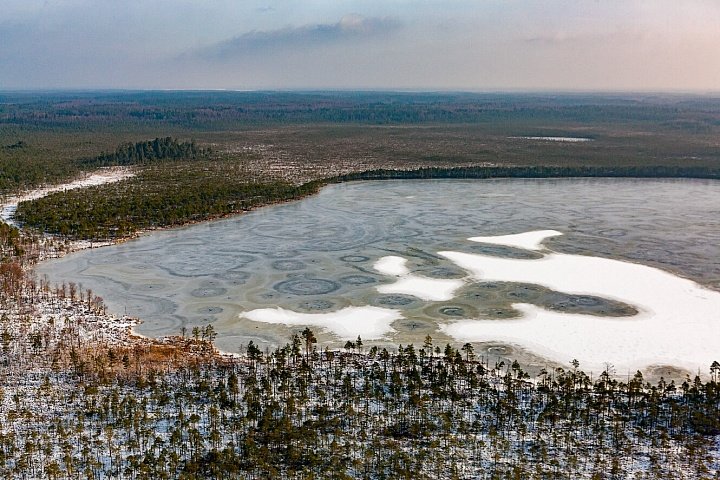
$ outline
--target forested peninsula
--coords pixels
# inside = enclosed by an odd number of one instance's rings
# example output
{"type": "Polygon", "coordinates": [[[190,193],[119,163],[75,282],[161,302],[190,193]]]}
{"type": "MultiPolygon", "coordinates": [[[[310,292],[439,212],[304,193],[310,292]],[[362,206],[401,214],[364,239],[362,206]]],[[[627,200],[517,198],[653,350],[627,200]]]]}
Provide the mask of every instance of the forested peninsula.
{"type": "MultiPolygon", "coordinates": [[[[108,240],[125,238],[143,230],[180,225],[246,211],[259,206],[290,200],[295,200],[314,193],[326,184],[363,180],[534,178],[608,177],[613,178],[689,178],[720,179],[720,168],[669,166],[601,167],[516,166],[512,167],[480,166],[439,168],[422,168],[410,170],[383,169],[358,172],[296,184],[286,181],[266,182],[248,179],[247,175],[229,162],[218,160],[211,166],[178,161],[166,166],[157,166],[140,171],[134,178],[115,184],[55,193],[36,200],[21,203],[15,217],[26,226],[71,239],[108,240]]],[[[161,160],[172,161],[174,156],[157,157],[132,154],[138,150],[121,146],[114,155],[101,156],[102,165],[126,165],[161,160]]],[[[197,154],[195,147],[180,151],[182,160],[197,154]]]]}

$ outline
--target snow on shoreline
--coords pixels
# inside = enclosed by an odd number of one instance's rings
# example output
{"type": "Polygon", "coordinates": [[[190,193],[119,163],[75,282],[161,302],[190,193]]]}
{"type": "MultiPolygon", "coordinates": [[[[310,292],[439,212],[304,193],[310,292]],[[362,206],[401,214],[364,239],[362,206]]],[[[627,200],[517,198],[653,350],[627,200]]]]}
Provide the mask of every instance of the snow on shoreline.
{"type": "Polygon", "coordinates": [[[82,178],[68,183],[40,188],[33,190],[18,196],[15,196],[4,199],[0,205],[0,219],[6,223],[18,227],[13,218],[19,203],[26,201],[35,200],[43,197],[53,192],[62,191],[117,182],[134,176],[136,174],[126,167],[110,167],[108,168],[99,170],[82,178]]]}
{"type": "MultiPolygon", "coordinates": [[[[720,293],[705,288],[691,281],[649,266],[605,258],[554,253],[547,254],[540,259],[519,259],[446,251],[438,253],[471,273],[476,281],[499,281],[537,284],[560,292],[592,295],[621,301],[637,307],[639,314],[631,317],[603,317],[553,312],[533,305],[521,304],[513,305],[521,314],[519,318],[508,320],[466,319],[441,327],[442,331],[459,341],[481,342],[486,341],[503,341],[516,344],[564,364],[576,357],[588,370],[602,370],[608,360],[620,371],[632,371],[657,364],[682,366],[692,371],[706,372],[710,364],[719,358],[717,344],[720,339],[720,293]]],[[[530,245],[537,240],[537,232],[527,232],[527,240],[530,245]]],[[[492,244],[492,237],[483,237],[483,242],[492,244]]],[[[498,237],[497,243],[506,242],[506,238],[498,237]]]]}

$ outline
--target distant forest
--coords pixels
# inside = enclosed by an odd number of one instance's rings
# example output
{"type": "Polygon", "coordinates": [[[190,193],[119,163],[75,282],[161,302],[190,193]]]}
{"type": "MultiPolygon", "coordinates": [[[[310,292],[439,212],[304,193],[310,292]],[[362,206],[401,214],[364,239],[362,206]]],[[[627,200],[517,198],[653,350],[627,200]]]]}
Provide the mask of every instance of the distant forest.
{"type": "Polygon", "coordinates": [[[239,122],[249,124],[296,123],[316,122],[385,124],[506,122],[519,120],[589,122],[651,122],[657,124],[668,123],[691,131],[717,127],[720,110],[720,100],[700,96],[644,95],[587,95],[440,93],[360,92],[159,92],[99,92],[68,93],[0,93],[0,125],[52,126],[85,129],[108,123],[156,124],[175,125],[197,129],[222,128],[239,122]]]}

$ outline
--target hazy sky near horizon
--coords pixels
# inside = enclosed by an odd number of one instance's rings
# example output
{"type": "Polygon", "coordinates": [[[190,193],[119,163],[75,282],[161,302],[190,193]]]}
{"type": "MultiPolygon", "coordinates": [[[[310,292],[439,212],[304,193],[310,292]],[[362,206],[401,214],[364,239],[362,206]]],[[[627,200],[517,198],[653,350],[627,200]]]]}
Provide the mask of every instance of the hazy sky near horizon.
{"type": "Polygon", "coordinates": [[[341,88],[503,90],[720,90],[720,0],[204,0],[3,0],[0,9],[0,89],[68,88],[269,89],[341,88]]]}

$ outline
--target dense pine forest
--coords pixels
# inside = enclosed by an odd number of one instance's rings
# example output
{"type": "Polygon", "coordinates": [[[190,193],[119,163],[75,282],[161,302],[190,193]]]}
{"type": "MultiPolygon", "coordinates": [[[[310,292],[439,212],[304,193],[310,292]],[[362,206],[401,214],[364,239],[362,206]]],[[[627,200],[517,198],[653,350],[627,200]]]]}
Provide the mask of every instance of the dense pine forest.
{"type": "Polygon", "coordinates": [[[3,364],[2,433],[0,437],[0,471],[7,478],[397,478],[419,479],[448,478],[608,478],[715,478],[719,471],[720,389],[715,365],[712,380],[688,379],[680,385],[663,381],[650,386],[639,371],[629,383],[619,382],[606,373],[592,380],[574,364],[529,378],[518,365],[489,364],[473,355],[471,346],[435,348],[430,337],[422,347],[400,346],[394,353],[372,347],[337,352],[308,349],[313,333],[307,329],[285,346],[263,355],[252,343],[242,359],[225,359],[210,355],[185,365],[177,361],[144,366],[129,354],[109,346],[88,347],[84,356],[71,357],[69,369],[44,367],[60,353],[41,344],[22,351],[20,339],[10,339],[4,347],[10,361],[3,364]],[[18,374],[19,367],[34,372],[18,374]]]}
{"type": "Polygon", "coordinates": [[[239,123],[262,125],[277,123],[356,123],[379,124],[466,123],[505,122],[529,118],[537,121],[606,122],[641,122],[651,124],[673,124],[690,132],[714,127],[720,104],[716,98],[683,95],[602,95],[582,94],[568,95],[450,92],[445,93],[399,92],[344,92],[340,91],[280,92],[187,91],[109,92],[97,91],[44,93],[0,92],[0,124],[50,128],[69,127],[80,130],[95,127],[99,124],[153,124],[176,125],[196,129],[220,128],[239,123]]]}
{"type": "Polygon", "coordinates": [[[628,167],[596,167],[592,166],[582,167],[533,166],[523,167],[498,167],[476,166],[475,167],[423,168],[412,170],[396,170],[382,169],[353,173],[337,177],[335,181],[411,179],[435,179],[450,178],[473,179],[508,178],[567,178],[571,177],[640,178],[696,178],[715,179],[720,178],[720,168],[714,169],[695,167],[640,166],[628,167]]]}
{"type": "Polygon", "coordinates": [[[81,164],[86,167],[96,167],[143,165],[166,161],[195,159],[207,156],[208,152],[196,146],[194,142],[181,142],[171,137],[157,138],[151,141],[136,142],[135,144],[129,143],[119,146],[114,153],[102,154],[94,158],[81,160],[81,164]]]}

